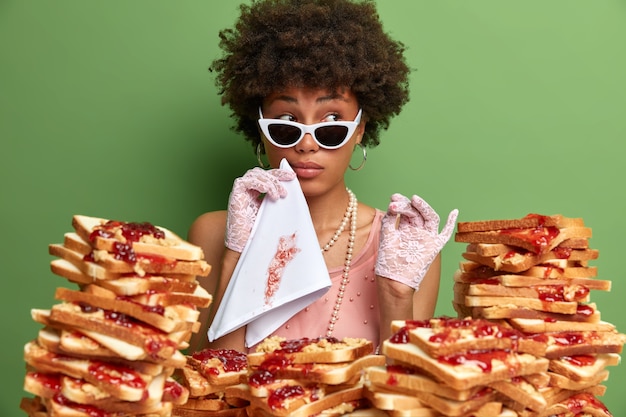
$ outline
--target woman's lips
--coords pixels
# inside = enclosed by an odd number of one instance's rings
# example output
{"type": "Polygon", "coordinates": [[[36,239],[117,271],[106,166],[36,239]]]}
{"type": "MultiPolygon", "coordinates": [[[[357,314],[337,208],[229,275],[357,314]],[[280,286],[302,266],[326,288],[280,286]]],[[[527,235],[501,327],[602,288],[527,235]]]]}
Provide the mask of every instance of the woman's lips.
{"type": "Polygon", "coordinates": [[[293,165],[292,164],[292,168],[299,178],[303,178],[307,179],[309,178],[313,178],[319,175],[323,172],[323,168],[319,165],[315,163],[298,163],[293,165]]]}

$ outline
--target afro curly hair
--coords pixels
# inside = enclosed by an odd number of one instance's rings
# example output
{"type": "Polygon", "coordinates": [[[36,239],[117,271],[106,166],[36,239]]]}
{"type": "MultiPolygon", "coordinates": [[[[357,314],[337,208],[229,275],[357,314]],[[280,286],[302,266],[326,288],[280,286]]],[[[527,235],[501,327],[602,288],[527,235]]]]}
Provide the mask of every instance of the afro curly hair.
{"type": "Polygon", "coordinates": [[[253,0],[252,4],[241,4],[239,18],[234,27],[219,32],[222,57],[215,59],[209,69],[216,73],[216,85],[222,98],[222,104],[230,107],[235,123],[234,130],[241,133],[256,147],[260,140],[257,124],[258,108],[267,95],[289,87],[303,87],[336,90],[347,87],[355,94],[367,120],[362,145],[372,147],[379,145],[380,129],[387,129],[391,120],[409,100],[408,76],[410,71],[403,54],[406,46],[394,40],[384,31],[373,0],[253,0]]]}

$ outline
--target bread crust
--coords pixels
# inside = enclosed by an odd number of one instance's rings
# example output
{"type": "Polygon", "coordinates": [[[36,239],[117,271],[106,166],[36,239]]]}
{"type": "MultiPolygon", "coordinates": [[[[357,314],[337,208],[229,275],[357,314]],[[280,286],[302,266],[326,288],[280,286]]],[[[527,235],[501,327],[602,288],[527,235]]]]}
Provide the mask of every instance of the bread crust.
{"type": "Polygon", "coordinates": [[[574,218],[566,217],[560,214],[550,215],[540,215],[531,213],[521,218],[513,219],[493,220],[489,220],[465,222],[457,222],[457,228],[458,232],[470,232],[491,231],[504,229],[523,228],[552,227],[562,228],[567,227],[580,227],[584,226],[584,222],[582,218],[574,218]]]}
{"type": "Polygon", "coordinates": [[[550,373],[562,375],[571,381],[582,383],[591,379],[604,370],[607,366],[617,366],[620,362],[620,358],[619,354],[613,353],[601,353],[599,354],[592,354],[585,358],[559,357],[551,359],[549,365],[550,373]]]}
{"type": "Polygon", "coordinates": [[[307,338],[296,340],[287,340],[284,338],[275,336],[267,339],[258,345],[256,352],[248,354],[248,362],[251,367],[258,366],[273,355],[279,355],[289,360],[290,363],[336,363],[353,361],[365,355],[373,353],[374,349],[372,341],[361,338],[346,338],[339,340],[332,338],[317,338],[311,339],[307,338]]]}
{"type": "Polygon", "coordinates": [[[24,358],[27,364],[41,372],[58,373],[78,379],[83,379],[110,395],[121,400],[135,402],[142,400],[153,378],[152,376],[140,373],[132,369],[89,360],[57,355],[46,350],[33,341],[26,343],[24,350],[24,358]],[[96,365],[107,375],[114,375],[118,372],[123,372],[127,375],[125,380],[104,377],[100,378],[90,369],[96,365]],[[132,379],[133,383],[128,382],[132,379]]]}
{"type": "MultiPolygon", "coordinates": [[[[77,259],[102,267],[109,274],[121,274],[136,273],[141,276],[148,274],[176,274],[200,276],[208,276],[212,267],[203,260],[190,261],[154,255],[137,253],[136,262],[132,263],[117,259],[113,253],[93,248],[76,233],[65,233],[63,245],[54,244],[49,246],[49,253],[61,257],[75,263],[77,259]]],[[[93,268],[89,269],[88,276],[94,273],[93,268]]]]}
{"type": "Polygon", "coordinates": [[[531,267],[552,261],[566,259],[571,262],[584,262],[597,259],[599,255],[599,251],[590,249],[572,250],[571,251],[557,250],[562,248],[558,247],[541,254],[536,254],[532,252],[526,252],[522,253],[512,248],[506,252],[493,255],[485,255],[480,253],[475,249],[480,244],[470,244],[465,252],[462,253],[462,257],[473,262],[488,266],[496,271],[502,271],[515,273],[527,270],[531,267]]]}
{"type": "Polygon", "coordinates": [[[396,363],[392,365],[382,366],[374,366],[366,368],[366,380],[370,382],[371,386],[380,387],[382,390],[395,391],[408,395],[414,395],[418,392],[425,392],[434,393],[442,397],[458,401],[464,401],[478,394],[482,387],[480,386],[462,390],[452,388],[428,375],[422,370],[407,364],[396,363]]]}
{"type": "MultiPolygon", "coordinates": [[[[323,363],[319,362],[311,363],[300,363],[282,364],[279,366],[271,366],[269,370],[275,378],[288,379],[295,379],[303,381],[331,385],[345,384],[354,379],[360,377],[361,372],[365,369],[372,366],[379,366],[384,364],[386,359],[381,355],[366,355],[352,361],[336,363],[323,363]]],[[[252,374],[259,367],[251,367],[252,374]]],[[[263,369],[263,363],[259,366],[263,369]]]]}
{"type": "MultiPolygon", "coordinates": [[[[316,415],[321,412],[347,402],[355,401],[363,398],[363,386],[360,384],[341,390],[325,394],[323,390],[319,391],[319,387],[309,387],[304,389],[304,395],[299,397],[295,397],[278,407],[272,407],[267,398],[253,397],[249,393],[241,395],[247,395],[250,400],[250,404],[248,411],[250,415],[256,415],[260,412],[279,417],[289,416],[292,417],[306,417],[316,415]],[[313,391],[317,392],[314,401],[310,399],[313,391]]],[[[240,385],[231,389],[245,389],[240,385]]]]}
{"type": "Polygon", "coordinates": [[[223,386],[232,385],[245,381],[248,371],[248,363],[246,354],[230,349],[205,349],[187,356],[187,366],[195,370],[211,385],[223,386]]]}
{"type": "Polygon", "coordinates": [[[504,360],[492,360],[490,372],[484,372],[479,366],[469,363],[463,366],[456,366],[445,363],[429,356],[416,345],[409,343],[393,343],[386,339],[382,346],[382,351],[389,358],[410,364],[424,370],[446,384],[456,389],[466,389],[481,385],[485,385],[491,382],[508,378],[547,371],[549,362],[547,359],[524,353],[507,352],[499,354],[504,360]]]}
{"type": "MultiPolygon", "coordinates": [[[[114,319],[104,319],[105,310],[99,310],[92,312],[83,312],[80,306],[72,303],[62,303],[52,306],[50,313],[50,320],[56,326],[60,325],[69,328],[75,328],[93,338],[91,332],[99,333],[128,343],[142,349],[145,353],[146,359],[157,362],[169,359],[184,346],[189,337],[189,332],[166,333],[140,322],[118,321],[114,319]]],[[[111,317],[117,317],[116,313],[112,313],[111,317]]]]}
{"type": "Polygon", "coordinates": [[[82,215],[74,215],[72,219],[72,225],[75,231],[85,242],[89,242],[95,250],[102,250],[113,253],[115,243],[129,243],[137,253],[147,253],[181,260],[192,261],[204,259],[204,255],[201,248],[186,241],[170,230],[161,226],[154,226],[149,223],[139,224],[131,222],[113,222],[109,219],[82,215]],[[138,241],[129,241],[121,231],[124,226],[144,226],[139,229],[147,230],[153,228],[161,232],[164,237],[156,238],[150,233],[140,237],[138,241]],[[97,234],[96,230],[104,231],[110,237],[106,237],[102,234],[97,234]],[[110,222],[114,224],[110,227],[104,227],[110,222]]]}
{"type": "Polygon", "coordinates": [[[80,291],[71,290],[66,288],[57,288],[55,294],[55,298],[69,303],[80,303],[87,304],[95,308],[99,308],[107,310],[113,310],[119,313],[124,314],[146,323],[164,332],[192,331],[200,313],[195,309],[186,305],[154,306],[161,308],[155,309],[150,308],[151,306],[142,304],[129,299],[119,298],[113,293],[107,294],[102,291],[98,290],[96,286],[88,286],[80,291]]]}
{"type": "Polygon", "coordinates": [[[591,228],[574,226],[572,227],[552,229],[548,227],[540,227],[536,229],[528,229],[524,228],[514,232],[508,232],[507,229],[498,229],[489,231],[471,232],[456,232],[454,241],[464,243],[476,243],[499,244],[514,246],[539,255],[549,252],[566,240],[571,239],[589,238],[593,236],[591,228]],[[541,234],[541,239],[536,236],[541,234]]]}
{"type": "Polygon", "coordinates": [[[601,354],[608,353],[621,353],[624,343],[626,343],[626,335],[613,331],[562,331],[564,332],[546,333],[548,340],[548,346],[546,352],[545,357],[549,359],[559,358],[568,356],[601,354]]]}
{"type": "Polygon", "coordinates": [[[504,395],[516,404],[519,404],[526,408],[539,412],[543,411],[547,406],[547,402],[539,390],[534,385],[522,378],[514,378],[506,380],[496,381],[489,384],[489,387],[504,395]]]}
{"type": "Polygon", "coordinates": [[[547,344],[545,338],[540,338],[524,334],[517,330],[482,319],[465,320],[468,324],[449,326],[444,325],[440,327],[421,327],[413,328],[408,331],[410,342],[418,346],[431,357],[436,357],[448,355],[461,351],[472,350],[491,350],[498,349],[531,354],[537,356],[542,356],[546,353],[547,344]]]}

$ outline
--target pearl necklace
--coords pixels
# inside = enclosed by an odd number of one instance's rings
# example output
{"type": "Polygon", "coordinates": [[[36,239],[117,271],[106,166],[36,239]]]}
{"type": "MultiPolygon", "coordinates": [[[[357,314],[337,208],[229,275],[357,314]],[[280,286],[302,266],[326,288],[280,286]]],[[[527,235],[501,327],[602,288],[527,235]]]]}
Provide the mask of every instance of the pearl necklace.
{"type": "Polygon", "coordinates": [[[356,198],[354,194],[350,189],[345,188],[349,195],[349,202],[345,212],[341,223],[339,227],[326,245],[321,248],[321,251],[324,252],[328,251],[334,244],[338,239],[341,234],[344,230],[347,224],[350,219],[352,212],[357,202],[356,198]]]}
{"type": "Polygon", "coordinates": [[[335,324],[339,318],[339,313],[343,299],[346,287],[349,281],[349,272],[351,265],[357,226],[357,200],[354,194],[348,188],[347,190],[350,195],[350,202],[344,218],[346,223],[350,218],[350,233],[348,241],[341,282],[331,317],[329,323],[326,336],[331,338],[335,324]]]}

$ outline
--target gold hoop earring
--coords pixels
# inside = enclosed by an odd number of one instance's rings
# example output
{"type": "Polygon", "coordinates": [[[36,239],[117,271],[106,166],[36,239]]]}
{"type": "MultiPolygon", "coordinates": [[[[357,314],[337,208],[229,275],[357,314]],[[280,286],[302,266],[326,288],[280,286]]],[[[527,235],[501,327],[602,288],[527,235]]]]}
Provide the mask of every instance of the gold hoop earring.
{"type": "Polygon", "coordinates": [[[264,149],[262,149],[263,146],[261,142],[259,142],[257,146],[256,151],[257,160],[258,164],[261,168],[266,169],[270,168],[270,166],[269,164],[265,165],[262,160],[261,156],[264,151],[264,149]]]}
{"type": "Polygon", "coordinates": [[[357,143],[357,145],[361,148],[363,156],[363,157],[362,161],[358,167],[352,167],[351,163],[349,166],[350,169],[354,171],[358,171],[362,169],[364,166],[366,162],[367,158],[367,154],[366,147],[360,143],[357,143]]]}

